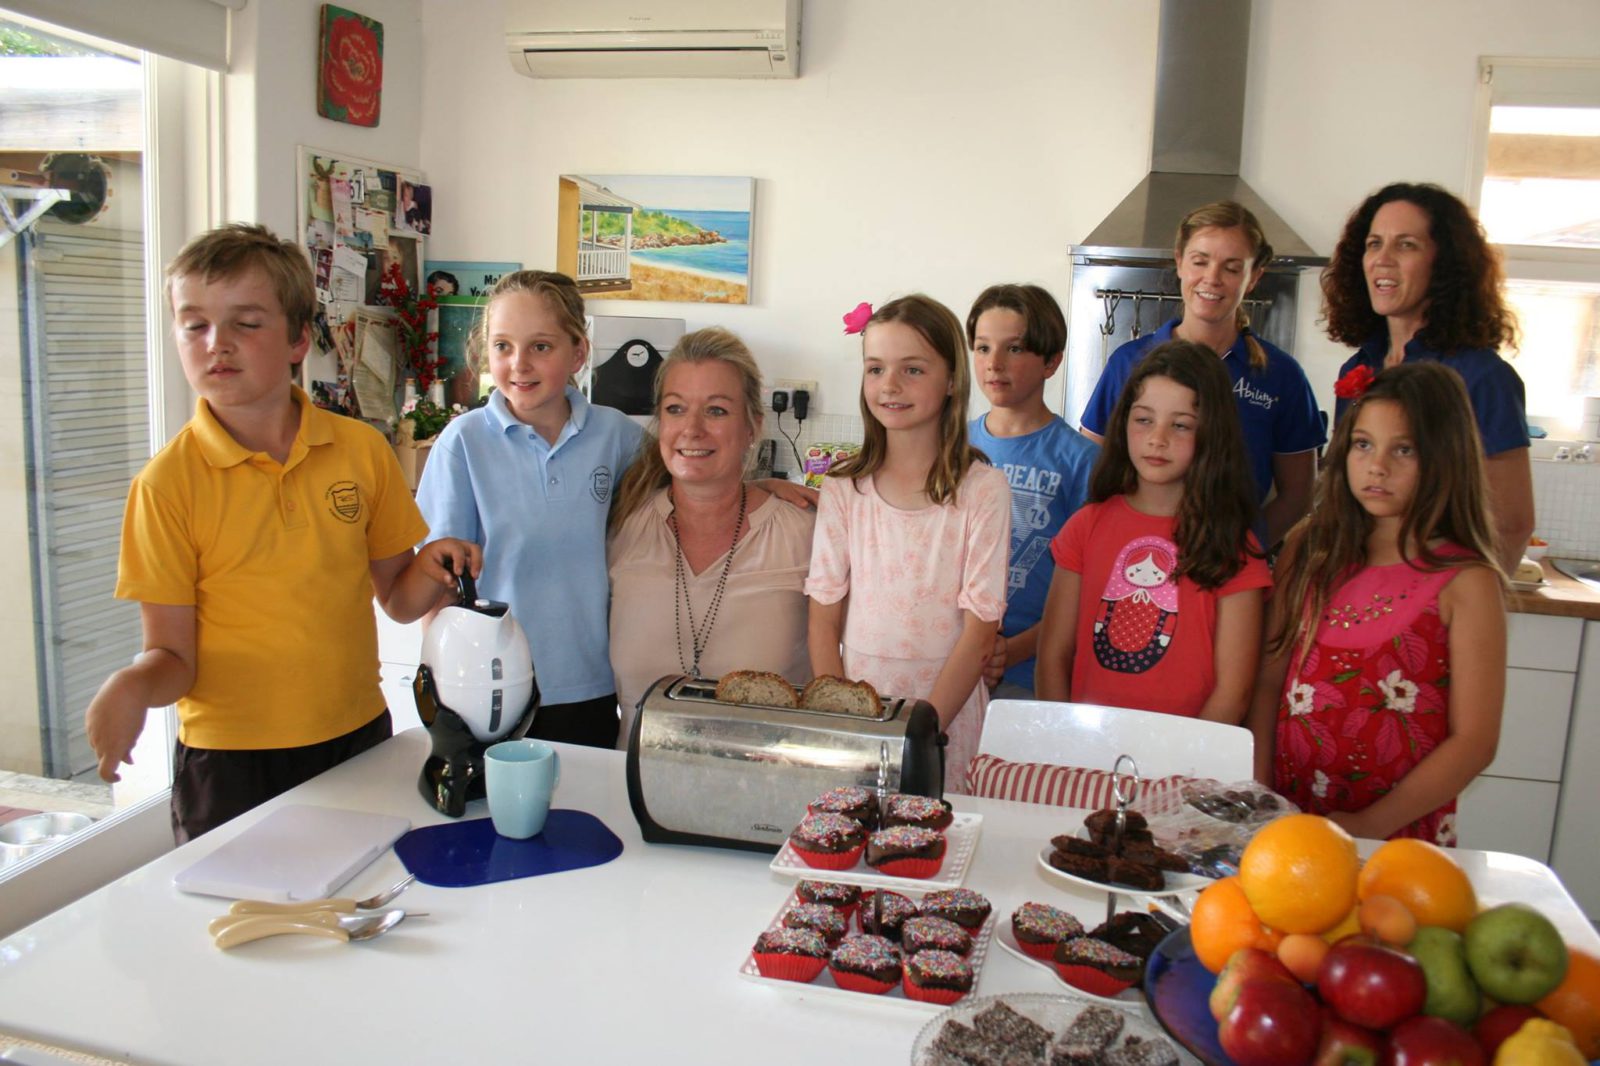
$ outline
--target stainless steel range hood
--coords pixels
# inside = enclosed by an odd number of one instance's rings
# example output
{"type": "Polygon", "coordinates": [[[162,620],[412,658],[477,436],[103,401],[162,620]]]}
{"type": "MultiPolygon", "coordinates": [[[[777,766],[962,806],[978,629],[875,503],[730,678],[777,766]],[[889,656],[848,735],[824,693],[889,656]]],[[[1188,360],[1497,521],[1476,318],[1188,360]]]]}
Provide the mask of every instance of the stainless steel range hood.
{"type": "Polygon", "coordinates": [[[1252,0],[1161,0],[1151,171],[1081,243],[1073,247],[1074,254],[1113,259],[1171,258],[1177,225],[1190,210],[1210,202],[1235,199],[1256,214],[1275,253],[1274,267],[1295,269],[1326,264],[1327,258],[1316,253],[1239,175],[1252,0]]]}

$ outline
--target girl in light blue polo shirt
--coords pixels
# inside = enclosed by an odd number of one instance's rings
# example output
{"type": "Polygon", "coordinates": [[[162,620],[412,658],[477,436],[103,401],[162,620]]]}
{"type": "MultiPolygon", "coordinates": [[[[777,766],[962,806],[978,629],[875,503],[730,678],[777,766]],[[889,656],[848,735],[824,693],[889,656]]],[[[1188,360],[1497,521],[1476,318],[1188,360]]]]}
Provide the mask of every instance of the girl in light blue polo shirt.
{"type": "Polygon", "coordinates": [[[434,537],[454,536],[483,545],[484,563],[477,587],[482,596],[507,603],[530,641],[542,703],[528,736],[606,748],[615,747],[618,727],[617,701],[608,645],[608,588],[605,527],[613,490],[637,451],[643,430],[619,411],[590,404],[571,381],[588,357],[583,301],[573,280],[561,273],[527,270],[506,274],[494,287],[472,341],[486,353],[495,389],[485,406],[453,420],[439,436],[424,471],[416,499],[434,537]]]}

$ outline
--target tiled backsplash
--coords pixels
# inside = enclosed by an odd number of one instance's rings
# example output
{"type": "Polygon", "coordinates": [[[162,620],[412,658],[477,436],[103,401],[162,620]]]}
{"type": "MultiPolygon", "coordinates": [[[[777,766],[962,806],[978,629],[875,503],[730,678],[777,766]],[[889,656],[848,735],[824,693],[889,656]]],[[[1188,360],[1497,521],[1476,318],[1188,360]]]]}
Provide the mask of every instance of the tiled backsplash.
{"type": "Polygon", "coordinates": [[[764,437],[777,441],[777,455],[776,468],[787,474],[793,474],[797,466],[790,444],[777,430],[780,425],[783,432],[796,441],[796,446],[803,458],[807,445],[818,441],[859,443],[863,438],[862,419],[857,415],[842,415],[822,414],[814,415],[798,425],[799,434],[796,438],[797,423],[790,412],[780,416],[768,412],[764,425],[764,437]]]}
{"type": "Polygon", "coordinates": [[[1567,461],[1533,460],[1532,465],[1536,518],[1536,534],[1551,543],[1550,555],[1588,559],[1600,559],[1600,463],[1567,461]]]}

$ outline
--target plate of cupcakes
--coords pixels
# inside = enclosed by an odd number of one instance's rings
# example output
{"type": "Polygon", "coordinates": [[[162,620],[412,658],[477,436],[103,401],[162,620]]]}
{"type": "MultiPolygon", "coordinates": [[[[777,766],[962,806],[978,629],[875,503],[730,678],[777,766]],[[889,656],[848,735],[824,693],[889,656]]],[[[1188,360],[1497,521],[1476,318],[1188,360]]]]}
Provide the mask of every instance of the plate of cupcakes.
{"type": "Polygon", "coordinates": [[[1029,963],[1054,973],[1064,985],[1100,1001],[1123,1004],[1141,1003],[1139,989],[1147,960],[1168,932],[1168,927],[1151,915],[1136,911],[1119,912],[1109,921],[1088,929],[1073,913],[1045,903],[1029,901],[1015,909],[1008,920],[1003,917],[997,922],[995,940],[1002,948],[1029,963]]]}
{"type": "Polygon", "coordinates": [[[741,976],[777,987],[849,997],[875,996],[881,1002],[937,1011],[970,995],[994,937],[995,918],[987,899],[966,889],[907,894],[809,879],[801,881],[754,943],[739,972],[741,976]]]}
{"type": "Polygon", "coordinates": [[[1039,864],[1053,880],[1130,895],[1172,895],[1203,888],[1214,879],[1191,872],[1186,859],[1155,844],[1144,815],[1129,809],[1121,842],[1113,847],[1112,826],[1117,812],[1104,808],[1089,814],[1080,830],[1057,836],[1039,853],[1039,864]]]}
{"type": "Polygon", "coordinates": [[[887,795],[880,825],[873,790],[855,785],[830,789],[807,807],[807,811],[771,863],[771,870],[787,876],[907,888],[957,887],[963,882],[977,844],[983,816],[953,812],[944,800],[898,793],[887,795]]]}
{"type": "Polygon", "coordinates": [[[1038,1064],[1109,1064],[1113,1066],[1178,1066],[1189,1061],[1145,1014],[1131,1005],[1096,1003],[1070,994],[1010,993],[964,999],[928,1022],[915,1039],[911,1056],[912,1066],[942,1066],[949,1063],[1038,1064]]]}

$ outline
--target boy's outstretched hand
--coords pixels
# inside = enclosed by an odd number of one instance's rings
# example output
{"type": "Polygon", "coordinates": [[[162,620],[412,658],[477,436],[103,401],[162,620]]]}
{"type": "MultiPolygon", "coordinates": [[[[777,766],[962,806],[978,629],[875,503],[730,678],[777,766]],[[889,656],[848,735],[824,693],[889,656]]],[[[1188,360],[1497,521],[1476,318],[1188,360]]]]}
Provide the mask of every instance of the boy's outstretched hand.
{"type": "Polygon", "coordinates": [[[440,538],[424,545],[418,552],[414,565],[420,567],[425,575],[453,590],[456,586],[456,575],[466,571],[475,579],[480,575],[483,561],[481,547],[475,543],[454,538],[440,538]]]}
{"type": "Polygon", "coordinates": [[[477,544],[454,538],[438,538],[414,552],[408,551],[370,564],[375,597],[391,619],[404,624],[417,620],[444,603],[457,589],[456,574],[464,569],[475,577],[481,573],[483,552],[477,544]]]}

